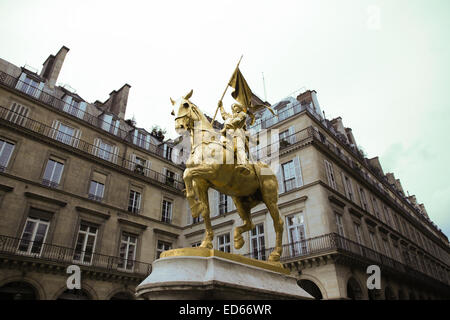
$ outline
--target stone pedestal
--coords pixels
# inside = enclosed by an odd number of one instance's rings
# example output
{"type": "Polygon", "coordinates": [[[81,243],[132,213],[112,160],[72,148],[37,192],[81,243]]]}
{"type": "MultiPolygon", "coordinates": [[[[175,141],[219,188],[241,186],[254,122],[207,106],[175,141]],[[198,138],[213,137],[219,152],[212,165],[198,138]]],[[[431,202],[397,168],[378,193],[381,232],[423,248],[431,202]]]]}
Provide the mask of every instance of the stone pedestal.
{"type": "Polygon", "coordinates": [[[137,299],[158,300],[225,300],[298,299],[312,299],[314,298],[297,285],[296,278],[289,275],[289,271],[279,266],[263,261],[247,258],[242,256],[204,248],[185,248],[166,251],[153,263],[152,272],[136,289],[137,299]]]}

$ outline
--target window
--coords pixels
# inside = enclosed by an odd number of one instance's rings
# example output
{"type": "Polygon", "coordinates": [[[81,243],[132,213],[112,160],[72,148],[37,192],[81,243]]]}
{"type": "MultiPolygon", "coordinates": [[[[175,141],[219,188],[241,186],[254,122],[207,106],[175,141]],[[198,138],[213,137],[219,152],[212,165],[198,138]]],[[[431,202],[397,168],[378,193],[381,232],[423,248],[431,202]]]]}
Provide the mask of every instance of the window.
{"type": "Polygon", "coordinates": [[[174,186],[175,180],[175,173],[171,171],[166,169],[165,172],[165,183],[171,186],[174,186]]]}
{"type": "Polygon", "coordinates": [[[61,162],[51,159],[49,159],[47,163],[46,170],[45,168],[43,179],[43,183],[44,185],[56,188],[59,185],[62,174],[64,168],[64,164],[61,162]]]}
{"type": "Polygon", "coordinates": [[[360,192],[361,202],[362,207],[367,211],[368,211],[368,205],[365,192],[363,188],[361,186],[359,189],[360,192]]]}
{"type": "Polygon", "coordinates": [[[162,221],[167,223],[171,223],[172,217],[172,202],[167,200],[163,200],[162,209],[162,221]]]}
{"type": "Polygon", "coordinates": [[[91,264],[93,255],[94,252],[98,228],[87,224],[82,222],[80,226],[73,259],[74,261],[85,264],[91,264]]]}
{"type": "Polygon", "coordinates": [[[133,190],[130,190],[128,206],[128,211],[134,213],[139,213],[140,209],[141,201],[141,193],[138,192],[133,190]]]}
{"type": "Polygon", "coordinates": [[[0,139],[0,171],[4,171],[7,167],[14,149],[14,144],[11,143],[0,139]]]}
{"type": "Polygon", "coordinates": [[[290,244],[290,252],[291,256],[296,256],[303,255],[307,253],[307,246],[305,241],[306,235],[304,222],[304,218],[302,214],[298,213],[299,214],[290,215],[286,217],[288,237],[288,240],[290,244]]]}
{"type": "Polygon", "coordinates": [[[29,95],[34,96],[36,97],[39,93],[39,89],[40,83],[26,76],[22,77],[26,74],[22,74],[19,81],[18,86],[17,88],[21,91],[29,95]]]}
{"type": "Polygon", "coordinates": [[[290,161],[282,165],[283,170],[284,182],[284,188],[285,192],[289,191],[295,188],[296,186],[295,170],[293,161],[290,161]]]}
{"type": "Polygon", "coordinates": [[[327,175],[328,183],[332,188],[336,190],[337,188],[334,172],[332,164],[329,161],[325,160],[324,159],[326,172],[327,175]]]}
{"type": "Polygon", "coordinates": [[[226,233],[228,234],[221,235],[217,237],[218,243],[218,250],[221,251],[229,253],[231,252],[230,235],[230,233],[226,233]]]}
{"type": "Polygon", "coordinates": [[[163,157],[170,160],[172,159],[172,156],[173,148],[168,146],[167,144],[164,144],[164,150],[163,157]]]}
{"type": "Polygon", "coordinates": [[[369,236],[371,243],[371,245],[373,250],[378,251],[377,245],[376,242],[376,237],[374,232],[370,231],[369,232],[369,236]]]}
{"type": "Polygon", "coordinates": [[[192,243],[191,246],[192,247],[200,247],[201,243],[202,242],[194,242],[196,243],[192,243]]]}
{"type": "Polygon", "coordinates": [[[25,254],[40,256],[42,250],[43,244],[45,241],[49,225],[49,221],[44,220],[30,217],[28,217],[19,244],[18,251],[25,254]]]}
{"type": "Polygon", "coordinates": [[[71,102],[66,104],[68,105],[64,107],[64,110],[68,113],[78,117],[79,108],[80,106],[80,102],[72,98],[70,101],[71,102]],[[67,111],[66,110],[67,108],[67,111]]]}
{"type": "Polygon", "coordinates": [[[337,230],[339,235],[343,237],[345,237],[344,228],[342,218],[343,217],[339,214],[335,214],[336,220],[337,230]]]}
{"type": "Polygon", "coordinates": [[[282,148],[295,143],[294,127],[290,127],[289,129],[284,131],[279,134],[280,148],[282,148]]]}
{"type": "Polygon", "coordinates": [[[121,269],[128,270],[132,271],[134,267],[134,263],[136,252],[137,240],[137,236],[123,232],[122,234],[120,246],[119,251],[119,261],[118,268],[121,269]]]}
{"type": "Polygon", "coordinates": [[[250,237],[250,247],[252,258],[254,258],[260,260],[265,260],[265,244],[264,231],[264,227],[263,223],[256,225],[254,229],[252,229],[250,237]]]}
{"type": "Polygon", "coordinates": [[[228,212],[227,201],[227,195],[220,193],[219,194],[219,201],[218,205],[219,210],[219,214],[224,214],[228,212]]]}
{"type": "Polygon", "coordinates": [[[376,217],[379,218],[380,218],[379,215],[379,209],[376,198],[374,197],[372,197],[372,200],[374,212],[376,217]]]}
{"type": "Polygon", "coordinates": [[[386,205],[383,206],[384,210],[385,218],[387,224],[391,226],[393,225],[390,215],[390,214],[389,210],[386,205]]]}
{"type": "Polygon", "coordinates": [[[94,180],[91,180],[89,191],[89,199],[100,201],[103,199],[104,191],[104,184],[94,180]]]}
{"type": "Polygon", "coordinates": [[[343,174],[343,181],[346,194],[347,198],[351,200],[352,201],[354,201],[354,197],[352,183],[350,179],[350,178],[343,174]]]}
{"type": "Polygon", "coordinates": [[[144,133],[137,130],[135,130],[134,135],[133,142],[138,146],[145,149],[149,149],[150,145],[150,140],[149,142],[150,136],[144,133]]]}
{"type": "Polygon", "coordinates": [[[361,226],[359,224],[355,223],[354,224],[354,228],[357,242],[361,245],[364,245],[363,238],[362,240],[361,226]]]}
{"type": "Polygon", "coordinates": [[[156,259],[159,259],[162,252],[173,249],[172,248],[172,244],[167,242],[161,241],[158,240],[156,253],[157,253],[156,259]]]}
{"type": "Polygon", "coordinates": [[[73,138],[75,133],[75,129],[66,125],[60,123],[58,131],[56,135],[56,140],[57,140],[63,143],[71,145],[73,141],[73,138]]]}
{"type": "Polygon", "coordinates": [[[7,114],[6,119],[7,120],[11,122],[22,126],[25,124],[29,109],[26,107],[14,102],[11,106],[10,110],[7,114]]]}
{"type": "Polygon", "coordinates": [[[149,172],[150,162],[147,160],[137,156],[133,154],[131,154],[131,156],[130,169],[136,173],[143,175],[147,175],[148,177],[149,172]]]}
{"type": "Polygon", "coordinates": [[[113,146],[99,139],[98,144],[98,149],[97,156],[104,160],[109,161],[111,161],[113,158],[113,146]]]}
{"type": "Polygon", "coordinates": [[[389,247],[389,243],[388,243],[387,239],[384,239],[383,237],[383,243],[384,249],[386,256],[391,257],[391,252],[389,247]]]}

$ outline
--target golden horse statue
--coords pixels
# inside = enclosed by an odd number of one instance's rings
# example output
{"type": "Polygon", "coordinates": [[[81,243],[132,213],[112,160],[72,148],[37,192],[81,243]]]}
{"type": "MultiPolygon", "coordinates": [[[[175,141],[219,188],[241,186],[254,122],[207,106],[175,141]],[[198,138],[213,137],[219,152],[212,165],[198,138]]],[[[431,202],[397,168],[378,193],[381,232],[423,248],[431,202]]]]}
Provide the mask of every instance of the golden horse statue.
{"type": "Polygon", "coordinates": [[[232,142],[224,144],[220,139],[220,134],[213,127],[201,110],[190,101],[193,90],[177,101],[171,100],[173,106],[178,108],[175,120],[175,128],[178,134],[185,136],[190,135],[191,147],[191,153],[187,161],[183,177],[186,187],[185,191],[192,215],[195,218],[201,215],[204,221],[206,232],[200,247],[213,249],[213,232],[211,224],[208,196],[208,191],[210,187],[223,194],[231,196],[244,225],[236,227],[234,233],[234,248],[241,249],[245,242],[241,234],[254,228],[251,217],[251,209],[262,202],[266,205],[272,217],[276,236],[275,249],[271,252],[268,261],[273,263],[280,264],[280,258],[282,251],[283,220],[280,216],[277,204],[278,200],[278,184],[276,176],[267,164],[260,162],[247,164],[250,173],[243,174],[241,170],[237,170],[234,161],[228,161],[235,158],[235,149],[232,142]],[[260,173],[264,168],[264,174],[260,173]]]}

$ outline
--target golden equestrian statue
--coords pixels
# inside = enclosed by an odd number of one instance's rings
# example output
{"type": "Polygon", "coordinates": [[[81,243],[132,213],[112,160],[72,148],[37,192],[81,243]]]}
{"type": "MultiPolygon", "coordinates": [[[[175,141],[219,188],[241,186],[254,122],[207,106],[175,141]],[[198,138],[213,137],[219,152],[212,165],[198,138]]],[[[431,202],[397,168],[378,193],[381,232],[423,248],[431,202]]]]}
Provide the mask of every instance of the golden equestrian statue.
{"type": "Polygon", "coordinates": [[[264,203],[267,207],[273,220],[276,237],[275,249],[271,252],[268,261],[275,264],[280,265],[280,258],[282,251],[283,220],[280,216],[277,204],[278,200],[278,180],[269,165],[261,162],[249,162],[242,150],[248,150],[245,122],[247,114],[253,119],[250,108],[251,92],[237,66],[234,74],[228,85],[236,89],[231,95],[239,103],[233,105],[233,112],[229,114],[224,112],[221,100],[218,105],[225,121],[224,131],[217,132],[209,121],[200,109],[190,101],[193,91],[176,101],[171,99],[172,105],[178,109],[175,119],[175,129],[180,135],[190,136],[191,146],[191,153],[187,162],[183,177],[186,187],[185,192],[193,217],[203,216],[206,232],[200,247],[213,249],[213,232],[211,224],[208,191],[210,187],[231,197],[244,224],[236,227],[234,233],[234,247],[239,250],[245,243],[242,233],[254,229],[251,217],[251,209],[260,203],[264,203]]]}

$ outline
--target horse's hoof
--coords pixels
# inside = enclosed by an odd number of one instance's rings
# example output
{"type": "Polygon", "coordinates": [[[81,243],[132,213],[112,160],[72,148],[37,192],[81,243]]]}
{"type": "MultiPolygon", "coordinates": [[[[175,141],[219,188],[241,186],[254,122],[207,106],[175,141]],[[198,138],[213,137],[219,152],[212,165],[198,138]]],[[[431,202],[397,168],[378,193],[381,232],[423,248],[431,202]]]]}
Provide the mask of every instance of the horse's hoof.
{"type": "Polygon", "coordinates": [[[276,252],[272,252],[269,257],[268,261],[271,262],[279,262],[280,260],[280,254],[276,252]]]}
{"type": "Polygon", "coordinates": [[[213,247],[212,242],[208,241],[203,241],[200,246],[200,247],[209,249],[213,249],[213,247]]]}
{"type": "Polygon", "coordinates": [[[234,240],[234,245],[235,249],[239,249],[242,248],[245,242],[242,236],[240,236],[240,237],[234,240]]]}

